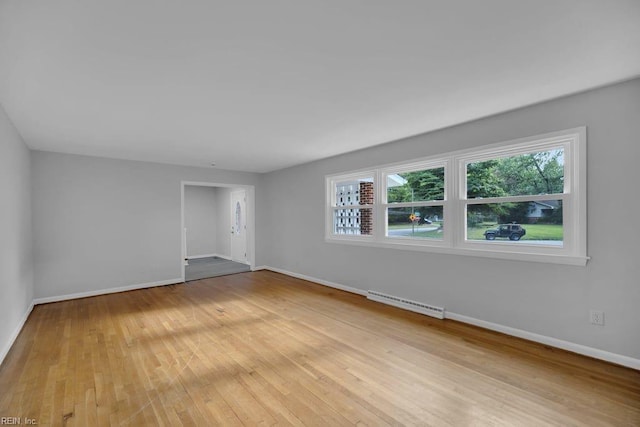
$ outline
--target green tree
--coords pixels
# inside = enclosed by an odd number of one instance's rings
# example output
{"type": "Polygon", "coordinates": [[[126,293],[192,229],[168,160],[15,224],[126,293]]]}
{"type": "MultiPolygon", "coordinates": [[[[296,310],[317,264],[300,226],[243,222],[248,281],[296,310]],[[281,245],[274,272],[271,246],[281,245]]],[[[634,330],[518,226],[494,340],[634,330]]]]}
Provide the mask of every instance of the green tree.
{"type": "MultiPolygon", "coordinates": [[[[472,198],[479,198],[562,193],[564,184],[563,149],[519,155],[505,158],[472,163],[467,166],[467,197],[472,198]]],[[[528,203],[502,203],[475,206],[468,214],[468,221],[478,223],[484,218],[493,216],[500,222],[509,222],[513,221],[522,222],[527,220],[528,203]]]]}
{"type": "MultiPolygon", "coordinates": [[[[472,163],[467,165],[467,195],[468,199],[503,197],[507,196],[549,194],[559,193],[563,192],[564,178],[563,149],[558,149],[472,163]]],[[[388,202],[393,203],[439,200],[444,200],[444,167],[398,174],[407,181],[404,185],[388,188],[388,202]]],[[[472,223],[480,223],[487,220],[494,220],[502,222],[525,221],[528,211],[528,203],[494,203],[475,205],[468,210],[468,220],[472,223]]]]}
{"type": "Polygon", "coordinates": [[[444,200],[444,168],[426,169],[425,170],[397,174],[406,180],[405,184],[401,186],[389,188],[388,193],[388,199],[389,203],[400,202],[444,200]]]}
{"type": "Polygon", "coordinates": [[[467,198],[477,198],[500,197],[507,195],[503,187],[503,184],[497,176],[495,172],[499,164],[499,160],[490,160],[482,162],[472,163],[467,166],[467,198]]]}
{"type": "MultiPolygon", "coordinates": [[[[502,197],[507,195],[500,180],[496,174],[496,170],[499,165],[499,160],[489,160],[482,162],[472,163],[467,166],[467,195],[468,199],[477,198],[502,197]]],[[[486,220],[495,220],[502,216],[507,215],[512,204],[509,203],[505,204],[497,204],[475,205],[467,211],[467,217],[469,225],[473,226],[486,220]]]]}
{"type": "Polygon", "coordinates": [[[507,195],[522,195],[562,193],[564,184],[564,165],[562,164],[563,150],[553,150],[551,151],[520,155],[499,160],[494,171],[501,187],[507,195]]]}

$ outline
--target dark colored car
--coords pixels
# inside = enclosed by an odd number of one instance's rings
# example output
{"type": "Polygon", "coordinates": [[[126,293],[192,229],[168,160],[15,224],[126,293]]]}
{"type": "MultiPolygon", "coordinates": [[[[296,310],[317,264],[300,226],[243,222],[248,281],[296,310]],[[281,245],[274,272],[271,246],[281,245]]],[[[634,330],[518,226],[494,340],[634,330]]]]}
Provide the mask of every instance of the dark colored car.
{"type": "Polygon", "coordinates": [[[490,229],[485,231],[484,235],[487,240],[494,240],[498,237],[508,238],[513,241],[518,241],[526,234],[526,230],[519,224],[511,223],[513,224],[503,224],[499,225],[496,229],[490,229]]]}

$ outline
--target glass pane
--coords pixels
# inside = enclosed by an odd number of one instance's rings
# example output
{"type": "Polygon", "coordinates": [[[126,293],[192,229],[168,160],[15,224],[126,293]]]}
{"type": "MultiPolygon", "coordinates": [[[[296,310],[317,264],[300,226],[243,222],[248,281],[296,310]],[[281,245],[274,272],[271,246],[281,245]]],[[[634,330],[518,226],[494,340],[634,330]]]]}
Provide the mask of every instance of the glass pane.
{"type": "Polygon", "coordinates": [[[387,237],[403,237],[427,239],[442,239],[443,227],[443,206],[413,206],[415,207],[387,208],[387,237]]]}
{"type": "Polygon", "coordinates": [[[444,200],[444,187],[445,183],[444,174],[444,167],[393,174],[387,175],[387,197],[388,203],[395,203],[421,201],[425,201],[444,200]]]}
{"type": "Polygon", "coordinates": [[[522,242],[528,244],[537,244],[563,247],[563,225],[562,200],[544,200],[546,201],[468,205],[467,212],[467,240],[522,242]]]}
{"type": "Polygon", "coordinates": [[[373,210],[370,208],[355,208],[351,209],[334,209],[334,234],[343,235],[371,235],[373,226],[373,210]]]}
{"type": "Polygon", "coordinates": [[[467,199],[480,198],[563,193],[564,189],[564,149],[557,149],[548,151],[526,154],[467,164],[467,199]]]}
{"type": "Polygon", "coordinates": [[[240,203],[238,201],[235,208],[235,232],[236,236],[237,236],[241,235],[242,229],[244,227],[241,226],[242,222],[242,211],[240,203]]]}
{"type": "Polygon", "coordinates": [[[348,181],[338,182],[335,187],[336,197],[336,206],[351,206],[373,204],[374,202],[374,197],[373,178],[363,178],[348,181]]]}

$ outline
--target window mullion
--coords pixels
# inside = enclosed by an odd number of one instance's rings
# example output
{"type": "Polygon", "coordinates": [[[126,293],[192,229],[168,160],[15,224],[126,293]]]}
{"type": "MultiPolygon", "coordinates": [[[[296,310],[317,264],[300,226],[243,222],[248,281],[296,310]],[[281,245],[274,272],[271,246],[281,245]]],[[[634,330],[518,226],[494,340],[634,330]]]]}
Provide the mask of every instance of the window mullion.
{"type": "Polygon", "coordinates": [[[450,166],[448,170],[449,185],[447,187],[448,193],[446,197],[448,203],[445,215],[445,224],[449,224],[448,231],[451,246],[457,247],[464,238],[463,230],[464,210],[464,205],[461,200],[466,191],[462,193],[462,188],[465,184],[466,174],[464,163],[453,157],[450,161],[450,166]]]}
{"type": "Polygon", "coordinates": [[[386,215],[384,206],[384,202],[386,202],[386,177],[382,170],[378,169],[376,174],[374,187],[375,191],[374,200],[374,239],[381,240],[385,234],[386,221],[385,219],[386,215]]]}
{"type": "Polygon", "coordinates": [[[436,201],[413,202],[408,202],[394,203],[386,204],[385,207],[392,208],[414,207],[427,206],[442,206],[445,204],[445,200],[440,200],[436,201]]]}
{"type": "Polygon", "coordinates": [[[481,198],[466,199],[465,201],[467,205],[482,204],[505,203],[513,202],[513,203],[530,201],[551,200],[563,200],[569,195],[566,193],[553,193],[555,194],[533,195],[513,196],[503,197],[481,198]]]}

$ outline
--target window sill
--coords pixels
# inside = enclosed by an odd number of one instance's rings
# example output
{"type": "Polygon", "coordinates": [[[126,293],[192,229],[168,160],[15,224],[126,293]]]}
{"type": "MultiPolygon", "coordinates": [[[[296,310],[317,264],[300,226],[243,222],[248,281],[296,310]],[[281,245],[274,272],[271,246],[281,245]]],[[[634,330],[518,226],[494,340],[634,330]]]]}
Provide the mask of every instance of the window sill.
{"type": "Polygon", "coordinates": [[[411,242],[407,241],[395,242],[383,242],[368,236],[363,236],[344,238],[330,236],[325,238],[326,243],[332,243],[371,247],[414,251],[466,256],[519,261],[545,263],[579,266],[585,266],[590,258],[586,256],[580,256],[560,254],[515,252],[511,249],[508,251],[480,249],[454,248],[447,246],[425,245],[421,242],[411,242]]]}

